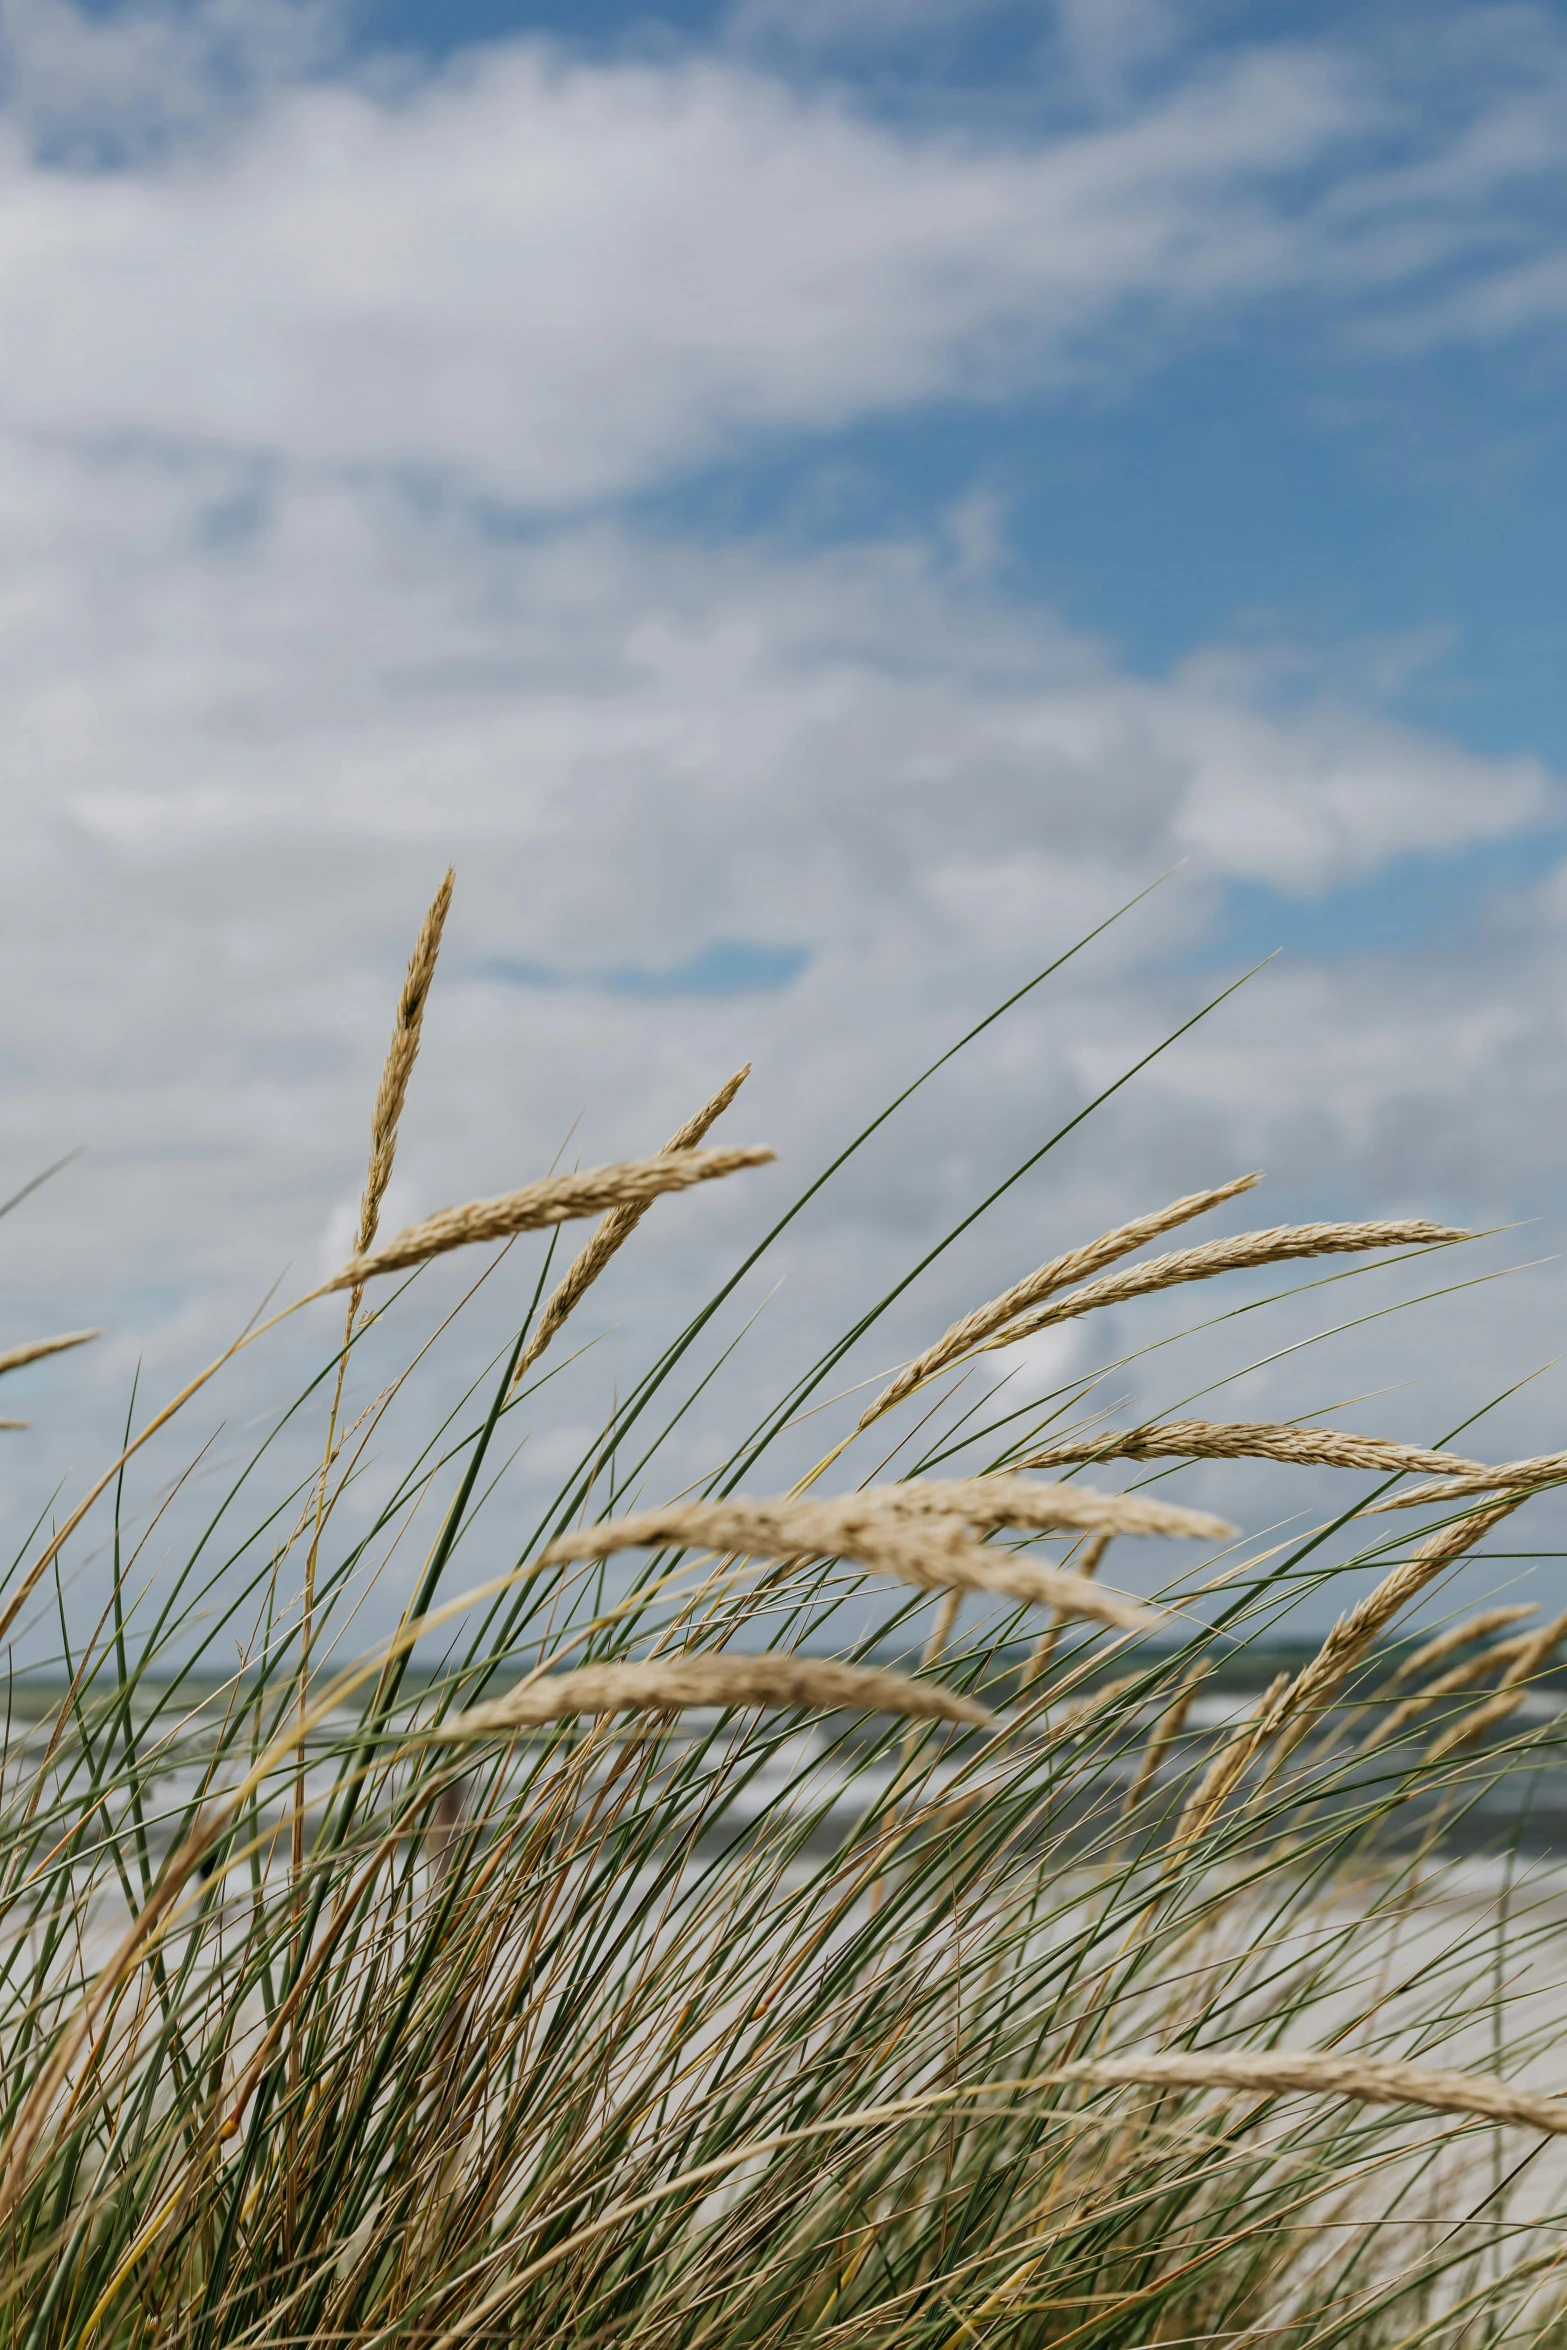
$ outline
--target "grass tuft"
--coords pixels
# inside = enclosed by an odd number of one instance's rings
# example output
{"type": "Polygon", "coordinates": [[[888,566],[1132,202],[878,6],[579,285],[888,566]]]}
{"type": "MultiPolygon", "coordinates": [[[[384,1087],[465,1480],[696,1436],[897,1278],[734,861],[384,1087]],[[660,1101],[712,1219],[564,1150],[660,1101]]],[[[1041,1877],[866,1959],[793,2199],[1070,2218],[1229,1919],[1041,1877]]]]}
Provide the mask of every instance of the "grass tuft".
{"type": "Polygon", "coordinates": [[[593,1433],[527,1540],[485,1581],[454,1594],[453,1560],[497,1492],[516,1489],[509,1431],[547,1410],[555,1371],[526,1376],[662,1194],[760,1163],[765,1151],[699,1149],[740,1076],[648,1160],[535,1183],[373,1242],[451,888],[448,876],[415,947],[378,1106],[358,1247],[332,1288],[542,1230],[510,1337],[355,1515],[373,1446],[417,1411],[432,1347],[465,1345],[463,1313],[423,1330],[421,1284],[339,1332],[283,1423],[321,1421],[303,1485],[263,1439],[168,1584],[135,1597],[125,1471],[258,1328],[152,1415],[44,1545],[21,1548],[0,1603],[6,1633],[58,1604],[60,1655],[12,1684],[0,1783],[0,2341],[14,2350],[224,2350],[278,2343],[963,2350],[963,2346],[1487,2345],[1563,2338],[1563,1891],[1528,1846],[1529,1796],[1559,1759],[1551,1673],[1567,1619],[1518,1633],[1526,1607],[1494,1605],[1418,1638],[1410,1621],[1493,1528],[1564,1474],[1558,1458],[1503,1465],[1315,1425],[1159,1418],[1109,1431],[1085,1379],[1031,1406],[941,1382],[988,1347],[1186,1282],[1324,1254],[1452,1247],[1465,1236],[1427,1222],[1288,1226],[1104,1270],[1255,1180],[1219,1186],[1057,1256],[920,1352],[786,1494],[742,1495],[891,1298],[860,1314],[689,1494],[647,1506],[660,1455],[725,1361],[714,1326],[732,1274],[593,1433]],[[1024,1472],[1126,1463],[1135,1481],[1239,1460],[1292,1480],[1302,1465],[1349,1480],[1325,1522],[1253,1559],[1210,1512],[1024,1472]],[[55,1597],[62,1551],[110,1518],[115,1585],[101,1624],[76,1640],[55,1597]],[[428,1511],[440,1520],[391,1638],[354,1657],[355,1615],[428,1511]],[[1151,1607],[1098,1579],[1109,1540],[1184,1545],[1151,1607]],[[345,1381],[410,1327],[409,1361],[349,1415],[345,1381]],[[551,1289],[550,1226],[603,1212],[607,1221],[551,1289]],[[1355,1593],[1322,1642],[1301,1641],[1291,1611],[1355,1593]],[[1395,1500],[1428,1510],[1412,1535],[1374,1510],[1395,1500]]]}

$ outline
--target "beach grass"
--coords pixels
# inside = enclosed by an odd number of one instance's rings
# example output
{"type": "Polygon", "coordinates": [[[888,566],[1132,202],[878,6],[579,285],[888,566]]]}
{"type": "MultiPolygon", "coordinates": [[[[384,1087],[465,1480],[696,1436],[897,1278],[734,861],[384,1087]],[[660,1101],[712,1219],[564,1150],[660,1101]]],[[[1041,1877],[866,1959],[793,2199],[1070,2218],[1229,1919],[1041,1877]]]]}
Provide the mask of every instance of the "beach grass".
{"type": "MultiPolygon", "coordinates": [[[[1101,1236],[1077,1234],[864,1395],[820,1406],[838,1368],[907,1282],[833,1335],[692,1492],[658,1497],[659,1451],[708,1376],[716,1314],[790,1223],[792,1208],[619,1397],[495,1572],[463,1585],[464,1536],[516,1474],[510,1434],[545,1417],[573,1314],[623,1246],[654,1247],[663,1193],[745,1180],[769,1149],[707,1138],[745,1099],[740,1071],[649,1157],[463,1204],[384,1241],[378,1223],[451,894],[448,879],[419,935],[374,1112],[366,1195],[349,1261],[144,1416],[51,1535],[22,1545],[0,1598],[0,1621],[35,1661],[12,1673],[0,1803],[0,2340],[11,2346],[253,2345],[1028,2346],[1487,2344],[1561,2336],[1567,2070],[1563,1890],[1525,1840],[1528,1792],[1559,1758],[1553,1677],[1566,1624],[1509,1603],[1457,1616],[1443,1594],[1496,1530],[1567,1476],[1567,1459],[1502,1463],[1349,1428],[1176,1417],[1108,1427],[1089,1378],[1021,1407],[974,1367],[1027,1332],[1205,1281],[1277,1266],[1460,1250],[1467,1235],[1424,1219],[1313,1223],[1148,1248],[1250,1188],[1233,1174],[1101,1236]],[[318,1430],[316,1467],[284,1473],[269,1433],[235,1470],[179,1568],[140,1596],[127,1483],[234,1358],[297,1311],[321,1322],[319,1363],[275,1421],[318,1430]],[[405,1428],[425,1370],[421,1267],[498,1243],[521,1271],[516,1327],[358,1514],[344,1505],[383,1427],[405,1428]],[[1191,1462],[1259,1467],[1333,1479],[1326,1515],[1255,1543],[1167,1482],[1191,1462]],[[71,1544],[93,1539],[113,1564],[102,1618],[76,1635],[56,1594],[71,1544]],[[370,1587],[400,1593],[396,1631],[359,1653],[351,1633],[370,1587]],[[768,1468],[811,1409],[822,1458],[781,1490],[768,1468]],[[403,1331],[408,1359],[361,1398],[357,1371],[403,1331]],[[410,1570],[402,1537],[433,1514],[436,1530],[410,1570]]],[[[890,1110],[802,1190],[811,1199],[890,1110]]]]}

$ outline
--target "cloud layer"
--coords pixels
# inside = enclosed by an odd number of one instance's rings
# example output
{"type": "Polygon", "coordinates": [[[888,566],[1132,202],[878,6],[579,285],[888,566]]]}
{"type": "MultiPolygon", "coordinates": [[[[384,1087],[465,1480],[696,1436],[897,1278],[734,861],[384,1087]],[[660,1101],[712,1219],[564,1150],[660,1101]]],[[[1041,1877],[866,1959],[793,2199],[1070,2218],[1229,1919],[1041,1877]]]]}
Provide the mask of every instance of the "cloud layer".
{"type": "Polygon", "coordinates": [[[365,68],[314,73],[331,20],[281,6],[130,12],[94,29],[57,0],[9,0],[14,109],[0,159],[0,416],[22,433],[229,450],[317,465],[446,472],[541,510],[639,488],[775,435],[1143,363],[1174,335],[1280,298],[1337,304],[1342,333],[1414,336],[1509,329],[1537,311],[1562,268],[1535,215],[1562,162],[1562,45],[1509,10],[1440,109],[1390,66],[1321,45],[1260,44],[1171,75],[1133,104],[1014,129],[880,119],[833,87],[781,81],[730,56],[590,64],[527,40],[467,55],[434,76],[365,68]],[[71,168],[72,156],[95,157],[141,126],[129,168],[71,168]]]}

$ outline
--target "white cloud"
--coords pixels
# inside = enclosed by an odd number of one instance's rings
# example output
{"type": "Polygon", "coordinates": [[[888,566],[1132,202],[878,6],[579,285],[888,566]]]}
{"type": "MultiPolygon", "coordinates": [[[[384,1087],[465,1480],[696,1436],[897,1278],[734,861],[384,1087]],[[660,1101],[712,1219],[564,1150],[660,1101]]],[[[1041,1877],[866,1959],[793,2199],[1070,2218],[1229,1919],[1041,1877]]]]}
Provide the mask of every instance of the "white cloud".
{"type": "MultiPolygon", "coordinates": [[[[109,1426],[144,1347],[158,1379],[219,1344],[288,1261],[310,1278],[340,1243],[393,989],[419,908],[450,855],[460,888],[388,1219],[526,1178],[568,1146],[589,1161],[656,1143],[728,1067],[758,1062],[735,1132],[777,1142],[785,1169],[663,1212],[581,1327],[665,1324],[800,1177],[954,1032],[1196,840],[1188,872],[978,1049],[785,1249],[769,1342],[789,1362],[887,1282],[981,1191],[1196,1004],[1212,981],[1154,976],[1200,944],[1226,875],[1323,884],[1364,873],[1412,830],[1451,849],[1530,821],[1553,805],[1546,779],[1301,694],[1275,705],[1270,671],[1214,658],[1148,681],[915,539],[819,553],[681,547],[604,524],[496,540],[465,509],[309,479],[258,487],[243,469],[25,455],[12,444],[0,469],[0,525],[15,583],[0,644],[6,869],[0,880],[0,976],[14,1012],[3,1059],[5,1171],[18,1177],[83,1138],[92,1155],[1,1232],[15,1332],[103,1318],[114,1334],[98,1364],[36,1377],[38,1430],[9,1472],[34,1497],[109,1426]],[[801,950],[801,974],[776,991],[714,996],[618,992],[605,973],[676,971],[726,939],[801,950]],[[49,1405],[82,1386],[97,1417],[49,1405]],[[1281,810],[1277,838],[1247,817],[1281,810]]],[[[1560,1052],[1553,993],[1527,998],[1518,975],[1560,963],[1560,915],[1542,902],[1515,941],[1379,970],[1275,972],[1118,1102],[929,1279],[865,1353],[868,1370],[1065,1241],[1168,1194],[1260,1162],[1275,1173],[1266,1214],[1425,1207],[1491,1221],[1522,1204],[1561,1136],[1544,1075],[1560,1052]]],[[[1439,1397],[1515,1371],[1529,1330],[1508,1308],[1433,1377],[1439,1397]]],[[[691,1426],[689,1469],[759,1382],[748,1361],[691,1426]]],[[[614,1344],[560,1408],[585,1422],[630,1356],[614,1344]]],[[[277,1387],[259,1367],[230,1383],[224,1409],[237,1424],[277,1387]]]]}
{"type": "Polygon", "coordinates": [[[601,496],[727,452],[746,433],[837,425],[865,412],[1058,370],[1130,304],[1176,309],[1272,284],[1288,259],[1278,220],[1252,192],[1333,145],[1355,103],[1343,74],[1324,61],[1254,58],[1152,110],[1135,125],[1022,148],[880,127],[828,95],[802,95],[734,65],[574,66],[520,44],[389,96],[339,81],[284,93],[220,142],[129,175],[40,169],[14,141],[0,159],[0,412],[15,429],[232,447],[320,463],[449,468],[542,507],[601,496]]]}
{"type": "Polygon", "coordinates": [[[1047,875],[1137,875],[1195,849],[1205,871],[1305,890],[1356,878],[1403,850],[1445,851],[1547,819],[1554,801],[1537,762],[1479,758],[1342,703],[1272,698],[1272,664],[1212,655],[1156,681],[1127,677],[1102,652],[912,540],[801,555],[651,543],[606,524],[498,540],[464,509],[310,480],[259,489],[239,470],[39,459],[12,446],[0,480],[0,511],[18,582],[0,654],[14,785],[41,823],[132,867],[227,858],[284,834],[328,858],[366,835],[401,853],[457,834],[526,864],[535,881],[525,952],[562,971],[678,962],[722,934],[826,947],[865,909],[893,903],[962,933],[980,910],[1019,945],[1034,930],[1047,875]],[[582,834],[616,845],[614,892],[582,834]]]}
{"type": "MultiPolygon", "coordinates": [[[[1264,42],[1166,69],[1157,91],[1071,127],[918,126],[878,118],[833,88],[790,84],[717,54],[589,63],[523,39],[466,54],[439,75],[330,61],[335,15],[277,0],[217,0],[190,13],[143,7],[92,22],[59,0],[8,0],[10,132],[0,140],[0,418],[15,431],[254,453],[312,464],[449,472],[542,509],[610,496],[735,452],[759,435],[820,430],[938,397],[992,397],[1106,365],[1257,298],[1330,299],[1366,332],[1420,331],[1454,300],[1503,324],[1554,264],[1516,258],[1530,194],[1560,171],[1562,119],[1523,79],[1562,49],[1500,22],[1488,51],[1441,28],[1434,46],[1468,74],[1428,108],[1370,51],[1264,42]],[[1454,294],[1430,274],[1457,260],[1485,264],[1454,294]]],[[[1119,51],[1161,31],[1158,10],[1117,16],[1119,51]]]]}
{"type": "Polygon", "coordinates": [[[1298,894],[1369,874],[1398,856],[1439,854],[1548,820],[1553,803],[1538,761],[1525,757],[1490,762],[1483,785],[1469,754],[1371,719],[1364,710],[1339,707],[1301,713],[1287,729],[1203,676],[1208,664],[1197,661],[1184,681],[1191,698],[1151,713],[1150,734],[1171,754],[1187,753],[1192,779],[1177,826],[1178,836],[1224,871],[1298,894]]]}

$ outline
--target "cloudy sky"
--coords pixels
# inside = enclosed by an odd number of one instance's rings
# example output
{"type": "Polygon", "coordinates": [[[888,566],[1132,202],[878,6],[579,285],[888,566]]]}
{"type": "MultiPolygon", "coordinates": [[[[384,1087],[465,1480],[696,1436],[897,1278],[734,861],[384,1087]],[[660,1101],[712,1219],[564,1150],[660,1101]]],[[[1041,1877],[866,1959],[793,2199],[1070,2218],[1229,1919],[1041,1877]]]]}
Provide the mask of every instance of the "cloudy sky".
{"type": "MultiPolygon", "coordinates": [[[[779,1146],[779,1170],[663,1206],[582,1322],[596,1348],[530,1456],[546,1474],[643,1354],[862,1120],[993,1004],[1161,874],[1171,878],[934,1083],[788,1237],[763,1327],[719,1392],[739,1410],[781,1382],[1085,1102],[1265,955],[1273,960],[940,1256],[855,1360],[869,1374],[1056,1248],[1190,1186],[1265,1167],[1261,1216],[1430,1213],[1485,1227],[1537,1221],[1464,1257],[1463,1278],[1554,1253],[1561,1239],[1567,890],[1563,387],[1567,369],[1567,8],[1470,0],[1247,7],[1221,0],[789,0],[626,8],[611,0],[206,0],[160,6],[0,0],[0,788],[6,1189],[81,1144],[85,1153],[4,1225],[7,1339],[93,1321],[103,1345],[7,1382],[6,1509],[19,1528],[101,1459],[139,1359],[166,1386],[229,1337],[274,1279],[318,1278],[348,1237],[389,1011],[417,918],[450,860],[458,894],[388,1219],[654,1145],[742,1058],[757,1070],[729,1128],[779,1146]]],[[[1562,1285],[1547,1267],[1256,1374],[1204,1409],[1303,1412],[1383,1389],[1349,1419],[1430,1441],[1558,1352],[1562,1285]]],[[[239,1374],[189,1438],[233,1441],[331,1341],[324,1323],[239,1374]]],[[[1493,1418],[1498,1448],[1559,1445],[1563,1385],[1547,1373],[1493,1418]]],[[[1398,1276],[1285,1310],[1278,1341],[1389,1301],[1398,1276]]],[[[1153,1368],[1110,1392],[1149,1410],[1201,1383],[1153,1368]]],[[[682,1439],[693,1475],[728,1423],[711,1393],[682,1439]]],[[[1270,1349],[1226,1332],[1193,1358],[1206,1378],[1270,1349]]],[[[1126,1318],[1095,1342],[1110,1356],[1177,1322],[1126,1318]]]]}

